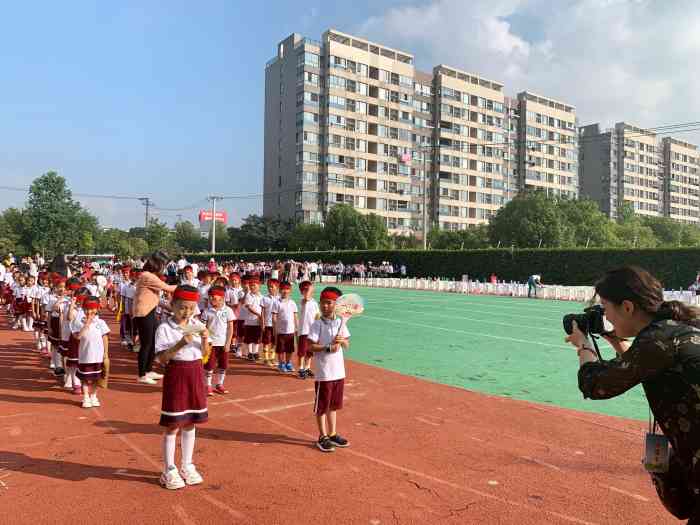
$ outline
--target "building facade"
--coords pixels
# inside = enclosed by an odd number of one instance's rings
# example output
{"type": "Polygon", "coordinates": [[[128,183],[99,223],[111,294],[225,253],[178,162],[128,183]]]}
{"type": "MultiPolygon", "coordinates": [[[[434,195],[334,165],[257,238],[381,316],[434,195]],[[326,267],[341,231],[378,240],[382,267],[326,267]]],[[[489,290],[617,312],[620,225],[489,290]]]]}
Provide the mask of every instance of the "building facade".
{"type": "Polygon", "coordinates": [[[391,233],[421,235],[434,226],[447,230],[459,230],[487,222],[506,202],[525,189],[542,189],[553,195],[577,196],[578,192],[576,115],[573,106],[523,91],[515,98],[505,97],[502,83],[444,65],[435,66],[431,73],[415,70],[413,55],[330,29],[318,42],[293,34],[278,44],[277,55],[266,64],[264,183],[264,215],[320,224],[330,208],[339,203],[349,204],[362,213],[374,213],[381,217],[391,233]]]}
{"type": "Polygon", "coordinates": [[[664,137],[661,144],[663,179],[663,215],[680,222],[696,225],[700,223],[700,180],[698,176],[698,164],[699,160],[698,149],[696,145],[670,137],[664,137]]]}

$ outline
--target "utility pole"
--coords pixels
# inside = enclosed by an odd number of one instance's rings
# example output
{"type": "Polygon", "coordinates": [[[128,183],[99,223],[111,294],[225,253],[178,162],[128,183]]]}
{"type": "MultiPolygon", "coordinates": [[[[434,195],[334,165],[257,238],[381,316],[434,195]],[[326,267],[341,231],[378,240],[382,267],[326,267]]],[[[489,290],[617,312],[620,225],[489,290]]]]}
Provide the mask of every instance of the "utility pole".
{"type": "Polygon", "coordinates": [[[216,251],[216,201],[224,198],[221,196],[210,195],[208,198],[212,204],[211,210],[212,216],[211,222],[212,226],[211,235],[211,253],[215,255],[216,251]]]}
{"type": "Polygon", "coordinates": [[[154,205],[153,201],[150,198],[146,197],[145,198],[141,198],[137,199],[145,206],[145,228],[147,229],[149,226],[149,208],[154,205]]]}

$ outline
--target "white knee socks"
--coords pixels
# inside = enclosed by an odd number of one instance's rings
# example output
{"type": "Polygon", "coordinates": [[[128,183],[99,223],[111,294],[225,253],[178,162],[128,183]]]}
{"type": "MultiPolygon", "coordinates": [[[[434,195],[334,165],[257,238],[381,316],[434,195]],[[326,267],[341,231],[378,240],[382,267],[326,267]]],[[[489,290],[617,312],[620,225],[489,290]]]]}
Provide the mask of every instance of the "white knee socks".
{"type": "Polygon", "coordinates": [[[181,440],[182,462],[182,466],[185,467],[192,464],[193,453],[195,444],[195,427],[193,427],[189,430],[181,429],[181,440]]]}
{"type": "Polygon", "coordinates": [[[163,437],[162,446],[163,452],[163,456],[165,471],[166,472],[171,468],[175,466],[175,457],[176,443],[177,433],[166,433],[163,437]]]}

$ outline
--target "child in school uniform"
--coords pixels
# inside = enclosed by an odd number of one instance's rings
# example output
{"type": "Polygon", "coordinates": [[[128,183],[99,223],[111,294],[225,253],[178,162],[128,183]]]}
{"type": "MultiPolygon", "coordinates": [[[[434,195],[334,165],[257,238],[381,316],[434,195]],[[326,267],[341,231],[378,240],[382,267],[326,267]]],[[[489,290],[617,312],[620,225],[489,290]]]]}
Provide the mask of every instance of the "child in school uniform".
{"type": "Polygon", "coordinates": [[[44,357],[48,356],[48,343],[45,335],[46,323],[46,317],[43,308],[45,303],[45,299],[49,292],[49,288],[45,285],[47,284],[45,273],[39,272],[37,280],[37,284],[32,294],[33,311],[32,315],[34,319],[33,328],[34,326],[34,335],[36,343],[37,351],[41,353],[44,357]]]}
{"type": "Polygon", "coordinates": [[[327,287],[320,294],[320,318],[312,323],[308,336],[309,346],[313,354],[316,373],[314,410],[319,432],[317,447],[323,452],[333,452],[336,447],[348,447],[350,442],[337,433],[337,411],[342,409],[345,372],[343,351],[349,348],[350,333],[344,321],[335,315],[336,300],[343,294],[337,287],[327,287]]]}
{"type": "Polygon", "coordinates": [[[262,303],[263,298],[259,291],[260,283],[259,275],[255,274],[250,276],[247,283],[249,289],[244,300],[243,308],[246,312],[244,341],[247,351],[248,359],[255,362],[259,357],[259,350],[262,337],[263,320],[262,303]]]}
{"type": "Polygon", "coordinates": [[[309,349],[308,336],[312,324],[319,316],[319,308],[318,304],[313,297],[314,287],[310,281],[303,281],[299,286],[302,296],[300,303],[300,312],[298,320],[298,338],[297,351],[299,359],[299,377],[304,379],[307,377],[315,377],[311,369],[311,364],[313,352],[309,349]]]}
{"type": "Polygon", "coordinates": [[[183,270],[183,275],[181,279],[181,285],[185,285],[193,287],[197,289],[200,283],[198,279],[194,277],[194,273],[192,265],[186,265],[183,270]]]}
{"type": "Polygon", "coordinates": [[[208,292],[211,286],[211,276],[208,271],[204,270],[199,270],[197,278],[199,281],[198,287],[199,298],[198,307],[201,313],[207,310],[209,305],[208,303],[209,297],[208,292]]]}
{"type": "Polygon", "coordinates": [[[263,319],[264,323],[262,338],[263,354],[263,363],[269,366],[275,366],[274,359],[275,356],[273,330],[273,309],[275,304],[279,298],[278,292],[279,286],[279,280],[270,278],[267,282],[268,294],[262,298],[263,319]]]}
{"type": "Polygon", "coordinates": [[[130,285],[131,275],[131,268],[128,264],[122,267],[122,276],[118,291],[120,305],[118,307],[121,312],[120,329],[121,346],[129,346],[132,344],[131,337],[131,313],[128,309],[130,306],[127,299],[127,290],[130,285]]]}
{"type": "Polygon", "coordinates": [[[64,367],[66,371],[65,375],[64,388],[68,390],[72,390],[74,394],[78,395],[82,394],[81,382],[77,375],[77,370],[78,358],[75,344],[71,337],[71,322],[77,317],[77,293],[80,288],[80,281],[76,278],[69,278],[66,283],[66,291],[62,301],[57,304],[54,308],[58,308],[60,315],[60,332],[61,336],[60,347],[60,351],[63,358],[64,367]]]}
{"type": "Polygon", "coordinates": [[[138,341],[138,334],[136,328],[136,324],[134,320],[134,300],[136,293],[136,282],[144,271],[139,268],[133,268],[130,273],[130,278],[125,287],[125,298],[126,302],[125,307],[125,314],[127,314],[128,323],[127,324],[127,336],[128,346],[131,351],[135,353],[138,353],[140,349],[140,345],[138,341]]]}
{"type": "Polygon", "coordinates": [[[97,380],[102,378],[104,357],[108,349],[108,335],[110,331],[105,321],[99,318],[98,313],[100,306],[100,299],[95,296],[88,296],[83,303],[82,308],[84,315],[76,318],[71,322],[71,330],[79,343],[78,377],[81,381],[83,395],[82,408],[98,407],[101,405],[97,395],[97,380]]]}
{"type": "Polygon", "coordinates": [[[228,391],[224,388],[224,382],[228,365],[228,357],[234,328],[235,316],[232,309],[225,304],[225,288],[218,286],[212,286],[209,290],[209,308],[202,313],[202,320],[205,324],[209,333],[209,339],[211,347],[211,353],[208,360],[204,366],[207,384],[207,394],[212,396],[214,392],[227,395],[228,391]],[[215,386],[212,386],[213,377],[215,370],[217,375],[215,386]]]}
{"type": "Polygon", "coordinates": [[[63,365],[62,355],[60,350],[61,340],[61,303],[65,303],[66,278],[59,275],[55,275],[53,280],[54,284],[52,291],[48,296],[46,303],[45,309],[48,315],[48,337],[50,346],[51,358],[50,368],[52,368],[56,377],[63,376],[65,372],[63,365]]]}
{"type": "Polygon", "coordinates": [[[203,377],[202,356],[209,352],[208,332],[205,326],[193,316],[199,297],[195,287],[181,285],[173,292],[172,317],[160,325],[156,332],[155,349],[158,359],[165,367],[160,425],[166,428],[163,437],[164,470],[160,478],[161,485],[168,489],[179,489],[185,486],[202,483],[203,479],[193,464],[193,454],[195,443],[195,424],[205,423],[208,419],[207,398],[203,377]],[[181,467],[179,471],[175,465],[177,431],[181,431],[181,450],[182,454],[181,467]]]}
{"type": "Polygon", "coordinates": [[[285,281],[280,284],[280,299],[274,303],[272,311],[273,324],[276,341],[275,347],[278,358],[278,363],[277,367],[280,372],[285,373],[293,371],[291,359],[294,352],[296,328],[298,323],[298,311],[296,303],[290,298],[292,286],[290,282],[285,281]]]}
{"type": "Polygon", "coordinates": [[[17,278],[13,290],[14,300],[15,324],[14,328],[17,329],[21,328],[24,331],[29,331],[28,324],[28,320],[31,310],[31,305],[27,296],[29,289],[27,285],[27,276],[20,274],[17,278]]]}
{"type": "Polygon", "coordinates": [[[242,356],[240,346],[243,340],[244,321],[241,317],[241,300],[244,295],[243,289],[241,285],[241,275],[237,272],[232,272],[229,277],[230,286],[227,290],[226,302],[228,306],[232,308],[236,317],[234,324],[234,332],[232,344],[234,349],[234,354],[237,358],[242,356]]]}

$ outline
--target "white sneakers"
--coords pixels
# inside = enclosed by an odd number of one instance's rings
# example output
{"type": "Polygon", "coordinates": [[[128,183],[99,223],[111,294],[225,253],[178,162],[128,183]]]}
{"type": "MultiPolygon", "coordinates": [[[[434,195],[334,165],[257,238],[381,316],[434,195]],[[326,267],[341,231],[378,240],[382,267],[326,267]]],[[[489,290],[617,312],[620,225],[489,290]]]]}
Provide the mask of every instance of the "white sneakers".
{"type": "Polygon", "coordinates": [[[93,404],[91,398],[87,397],[86,396],[83,400],[82,404],[82,408],[92,408],[93,406],[93,404]]]}
{"type": "Polygon", "coordinates": [[[165,488],[171,490],[176,490],[184,487],[185,483],[181,476],[176,467],[173,466],[165,472],[161,474],[159,482],[165,488]]]}
{"type": "Polygon", "coordinates": [[[140,383],[146,384],[153,385],[157,384],[157,381],[151,378],[150,376],[146,375],[147,376],[142,376],[138,378],[137,382],[140,383]]]}
{"type": "Polygon", "coordinates": [[[163,378],[164,376],[161,374],[153,371],[146,373],[146,376],[151,378],[155,380],[159,380],[163,378]]]}
{"type": "Polygon", "coordinates": [[[93,394],[90,399],[93,408],[94,407],[100,407],[101,405],[99,399],[98,399],[96,394],[93,394]]]}
{"type": "Polygon", "coordinates": [[[177,468],[173,466],[161,475],[159,482],[165,488],[171,490],[176,490],[185,487],[185,485],[192,485],[201,484],[203,480],[202,476],[199,474],[194,465],[191,464],[183,467],[178,473],[177,468]]]}
{"type": "Polygon", "coordinates": [[[187,485],[193,485],[202,484],[203,480],[202,476],[198,472],[193,464],[191,464],[182,467],[180,473],[182,477],[187,485]]]}

